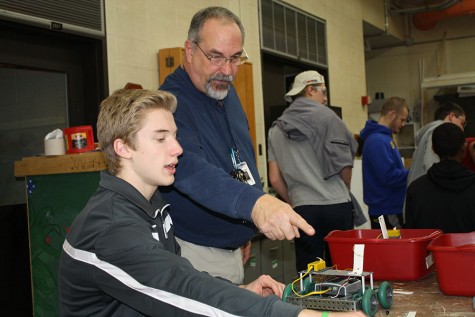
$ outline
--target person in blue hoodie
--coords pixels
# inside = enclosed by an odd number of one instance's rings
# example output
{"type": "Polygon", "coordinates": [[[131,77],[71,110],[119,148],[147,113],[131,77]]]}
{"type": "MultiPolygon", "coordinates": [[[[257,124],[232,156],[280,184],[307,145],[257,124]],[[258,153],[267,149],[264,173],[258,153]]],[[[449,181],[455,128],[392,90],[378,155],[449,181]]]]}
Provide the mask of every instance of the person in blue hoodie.
{"type": "Polygon", "coordinates": [[[376,229],[380,229],[378,217],[383,215],[388,228],[401,228],[403,221],[403,209],[406,191],[406,186],[409,170],[405,168],[395,141],[392,134],[398,134],[405,125],[409,114],[409,109],[405,100],[399,97],[390,97],[382,106],[378,122],[371,120],[367,121],[364,128],[360,131],[360,136],[363,142],[362,153],[363,191],[364,202],[368,205],[368,212],[372,228],[376,229]]]}

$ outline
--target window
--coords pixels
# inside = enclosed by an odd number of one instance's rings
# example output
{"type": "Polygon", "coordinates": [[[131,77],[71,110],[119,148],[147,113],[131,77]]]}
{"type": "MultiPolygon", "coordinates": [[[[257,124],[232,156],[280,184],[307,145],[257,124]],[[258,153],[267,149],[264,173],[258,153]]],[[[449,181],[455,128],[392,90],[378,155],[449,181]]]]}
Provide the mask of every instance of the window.
{"type": "Polygon", "coordinates": [[[260,0],[261,47],[262,50],[298,60],[325,67],[328,65],[326,43],[326,22],[323,20],[296,9],[277,0],[260,0]]]}

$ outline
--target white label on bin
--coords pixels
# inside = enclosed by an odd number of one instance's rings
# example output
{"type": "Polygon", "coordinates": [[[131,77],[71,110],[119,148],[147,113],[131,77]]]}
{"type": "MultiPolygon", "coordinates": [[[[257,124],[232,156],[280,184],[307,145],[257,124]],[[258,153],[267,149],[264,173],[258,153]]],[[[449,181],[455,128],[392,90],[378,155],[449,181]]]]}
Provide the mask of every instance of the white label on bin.
{"type": "Polygon", "coordinates": [[[389,238],[386,225],[385,223],[384,216],[382,215],[378,217],[379,223],[381,228],[383,239],[387,239],[389,238]]]}
{"type": "Polygon", "coordinates": [[[428,268],[432,266],[434,263],[434,262],[433,258],[432,253],[428,253],[430,254],[425,258],[426,263],[426,267],[428,268]]]}
{"type": "Polygon", "coordinates": [[[364,249],[365,245],[363,244],[355,244],[353,249],[354,251],[354,259],[353,270],[353,274],[362,274],[363,270],[364,249]]]}

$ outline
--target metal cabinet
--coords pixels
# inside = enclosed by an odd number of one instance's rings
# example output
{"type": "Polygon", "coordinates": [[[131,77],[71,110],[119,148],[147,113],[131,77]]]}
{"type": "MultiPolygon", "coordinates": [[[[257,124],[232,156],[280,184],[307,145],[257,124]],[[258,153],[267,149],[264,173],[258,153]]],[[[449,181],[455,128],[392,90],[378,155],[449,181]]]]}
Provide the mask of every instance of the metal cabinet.
{"type": "Polygon", "coordinates": [[[286,284],[290,283],[297,278],[296,262],[295,251],[295,244],[293,240],[291,241],[285,240],[282,241],[283,249],[283,262],[284,278],[283,282],[286,284]]]}
{"type": "Polygon", "coordinates": [[[252,241],[251,254],[249,259],[245,266],[245,272],[244,283],[248,283],[254,280],[263,274],[269,275],[276,280],[286,284],[289,283],[295,279],[297,275],[295,263],[295,249],[293,241],[275,241],[260,237],[261,238],[256,238],[252,241]]]}
{"type": "Polygon", "coordinates": [[[249,259],[244,267],[244,284],[249,283],[258,278],[262,273],[261,257],[260,246],[260,241],[258,240],[252,242],[251,247],[251,251],[249,259]]]}

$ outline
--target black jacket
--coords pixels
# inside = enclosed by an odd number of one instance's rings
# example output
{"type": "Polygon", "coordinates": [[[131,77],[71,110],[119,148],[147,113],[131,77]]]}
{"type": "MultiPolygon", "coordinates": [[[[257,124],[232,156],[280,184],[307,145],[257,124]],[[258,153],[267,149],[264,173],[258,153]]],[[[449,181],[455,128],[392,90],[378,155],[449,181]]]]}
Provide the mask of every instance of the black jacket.
{"type": "Polygon", "coordinates": [[[64,242],[59,271],[60,309],[61,316],[221,316],[296,316],[302,308],[284,303],[275,296],[263,298],[256,294],[238,287],[225,280],[212,277],[208,273],[196,271],[188,260],[177,255],[180,251],[173,235],[173,224],[166,210],[168,206],[161,200],[159,192],[149,202],[130,184],[105,172],[101,172],[100,186],[73,223],[64,242]]]}
{"type": "Polygon", "coordinates": [[[453,160],[445,160],[434,164],[428,171],[427,175],[422,176],[414,181],[408,188],[406,203],[406,227],[411,228],[435,228],[443,230],[446,233],[468,232],[475,231],[475,173],[471,172],[459,163],[453,160]]]}

